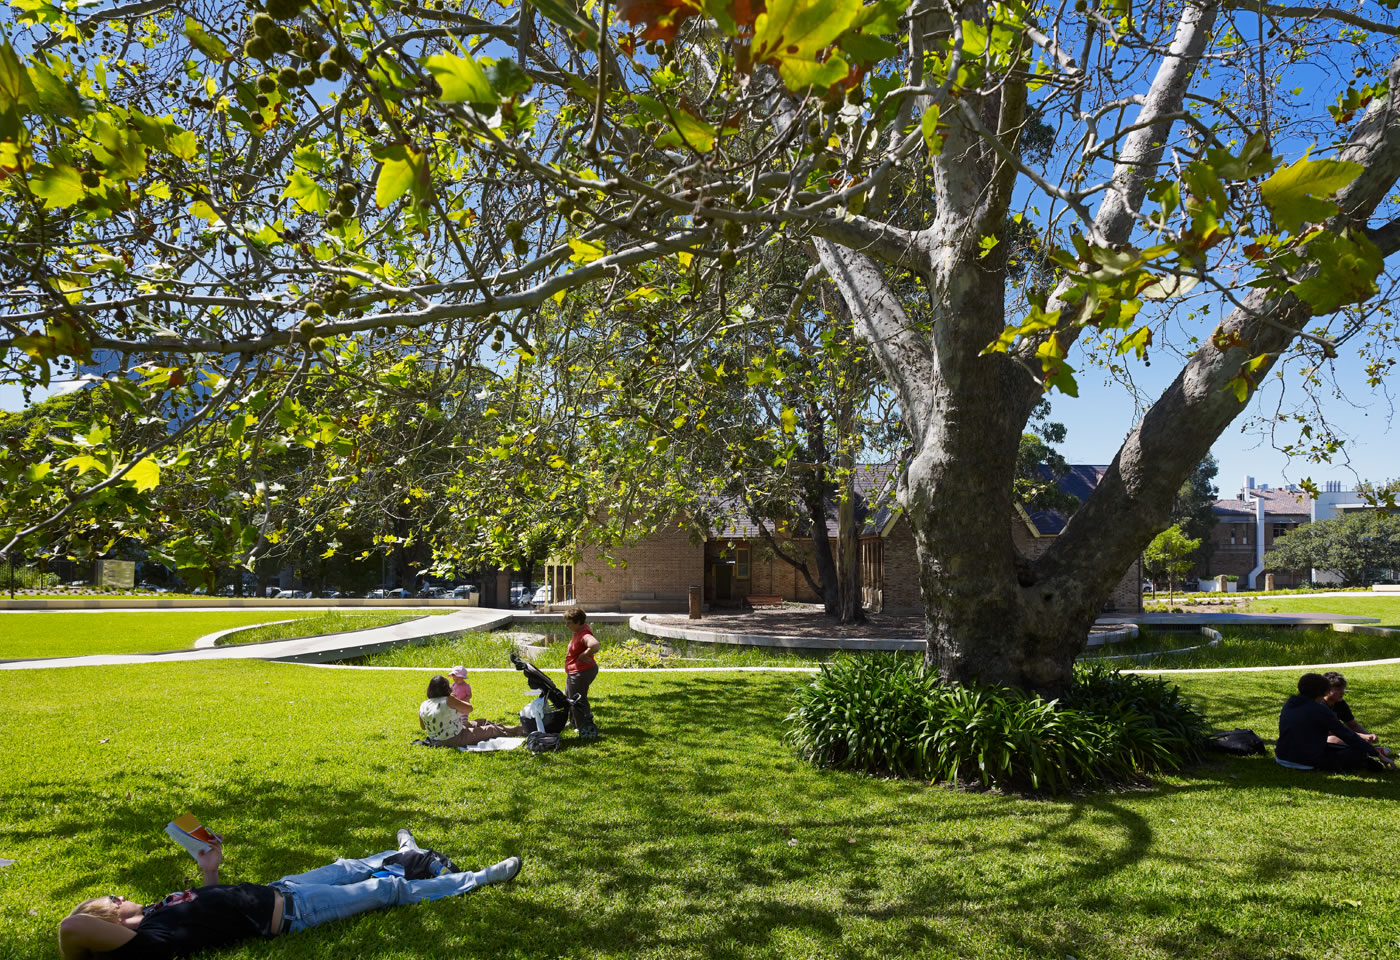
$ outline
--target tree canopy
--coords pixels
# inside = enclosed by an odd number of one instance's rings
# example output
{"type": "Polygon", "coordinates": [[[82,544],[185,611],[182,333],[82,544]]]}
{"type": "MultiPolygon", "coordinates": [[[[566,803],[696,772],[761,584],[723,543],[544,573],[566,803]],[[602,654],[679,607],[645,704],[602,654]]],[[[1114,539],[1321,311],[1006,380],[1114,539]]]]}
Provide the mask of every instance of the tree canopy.
{"type": "Polygon", "coordinates": [[[1336,518],[1301,525],[1275,541],[1264,557],[1265,568],[1285,570],[1310,569],[1337,574],[1345,587],[1368,586],[1379,579],[1394,577],[1400,569],[1400,516],[1379,510],[1358,510],[1336,518]]]}
{"type": "MultiPolygon", "coordinates": [[[[900,499],[918,545],[931,660],[949,676],[1061,691],[1091,622],[1121,573],[1165,524],[1182,483],[1267,377],[1294,372],[1301,391],[1326,389],[1327,365],[1342,347],[1360,350],[1375,381],[1388,370],[1390,257],[1400,247],[1397,16],[1390,1],[1352,10],[1240,0],[1145,4],[820,0],[422,3],[388,0],[272,0],[265,6],[170,0],[76,6],[51,0],[11,0],[0,51],[0,367],[6,382],[34,388],[75,367],[99,371],[115,413],[61,437],[68,455],[5,454],[6,540],[0,550],[144,512],[171,470],[199,464],[253,511],[220,536],[237,545],[274,512],[255,476],[264,451],[300,446],[320,454],[316,483],[347,495],[377,462],[365,411],[387,392],[401,418],[451,419],[465,430],[434,475],[461,525],[443,550],[502,548],[539,512],[633,536],[710,482],[666,454],[675,429],[704,429],[718,404],[786,377],[780,335],[835,295],[897,404],[909,453],[900,499]],[[1049,390],[1074,395],[1086,364],[1123,378],[1152,361],[1180,362],[1180,372],[1122,444],[1101,484],[1042,556],[1021,556],[1006,529],[1026,421],[1049,390]]],[[[773,459],[795,456],[802,428],[788,399],[776,411],[773,459]]],[[[1299,448],[1325,457],[1336,446],[1323,427],[1305,422],[1299,448]]]]}

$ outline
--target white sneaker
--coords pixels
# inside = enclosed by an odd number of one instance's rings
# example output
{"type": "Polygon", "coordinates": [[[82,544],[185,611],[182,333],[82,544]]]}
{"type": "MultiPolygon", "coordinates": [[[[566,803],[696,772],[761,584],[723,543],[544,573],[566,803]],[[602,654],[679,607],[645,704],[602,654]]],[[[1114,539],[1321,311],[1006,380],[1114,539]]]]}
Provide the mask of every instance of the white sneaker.
{"type": "Polygon", "coordinates": [[[476,877],[478,885],[487,885],[509,881],[519,873],[522,867],[522,858],[512,856],[477,873],[476,877]]]}
{"type": "Polygon", "coordinates": [[[406,828],[402,828],[397,831],[398,849],[401,852],[419,849],[412,833],[406,828]]]}

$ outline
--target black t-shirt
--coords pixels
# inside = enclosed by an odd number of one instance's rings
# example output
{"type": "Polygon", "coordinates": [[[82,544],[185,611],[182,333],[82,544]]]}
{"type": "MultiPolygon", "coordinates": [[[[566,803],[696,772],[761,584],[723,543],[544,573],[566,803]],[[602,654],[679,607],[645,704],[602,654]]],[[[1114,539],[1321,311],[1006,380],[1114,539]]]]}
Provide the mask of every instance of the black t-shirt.
{"type": "Polygon", "coordinates": [[[134,937],[118,949],[105,954],[108,958],[155,960],[188,956],[203,950],[219,948],[245,939],[264,936],[271,921],[275,900],[275,890],[268,886],[244,883],[236,885],[213,885],[172,893],[159,903],[149,908],[134,937]]]}
{"type": "Polygon", "coordinates": [[[1299,695],[1293,695],[1286,702],[1281,712],[1279,722],[1279,734],[1275,747],[1275,754],[1277,758],[1314,767],[1322,766],[1327,748],[1327,738],[1329,734],[1335,735],[1345,743],[1370,754],[1375,752],[1352,731],[1344,725],[1327,705],[1299,695]]]}
{"type": "Polygon", "coordinates": [[[1354,716],[1350,708],[1344,699],[1330,705],[1339,720],[1348,725],[1354,722],[1354,716]]]}

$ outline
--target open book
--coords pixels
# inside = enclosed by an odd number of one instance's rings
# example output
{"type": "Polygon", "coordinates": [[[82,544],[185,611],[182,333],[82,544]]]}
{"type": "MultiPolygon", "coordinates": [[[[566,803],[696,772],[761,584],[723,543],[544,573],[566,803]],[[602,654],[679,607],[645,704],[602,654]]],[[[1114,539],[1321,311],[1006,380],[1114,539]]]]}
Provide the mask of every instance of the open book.
{"type": "Polygon", "coordinates": [[[204,827],[192,813],[187,811],[168,824],[165,829],[168,835],[187,850],[193,856],[203,852],[216,842],[221,842],[221,838],[204,827]]]}

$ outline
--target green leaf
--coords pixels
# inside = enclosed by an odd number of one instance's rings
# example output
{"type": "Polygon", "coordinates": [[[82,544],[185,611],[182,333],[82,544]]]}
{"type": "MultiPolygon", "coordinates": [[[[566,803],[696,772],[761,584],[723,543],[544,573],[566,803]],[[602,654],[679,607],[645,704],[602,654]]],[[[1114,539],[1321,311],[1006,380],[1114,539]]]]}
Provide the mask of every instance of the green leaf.
{"type": "Polygon", "coordinates": [[[82,184],[80,174],[74,167],[61,163],[52,167],[36,167],[30,179],[30,187],[34,194],[44,199],[44,209],[48,210],[70,207],[87,193],[82,184]]]}
{"type": "Polygon", "coordinates": [[[596,52],[598,43],[597,26],[592,22],[584,18],[572,8],[557,0],[532,0],[531,5],[549,20],[563,27],[580,40],[587,50],[596,52]]]}
{"type": "Polygon", "coordinates": [[[24,473],[25,479],[31,482],[38,482],[44,479],[50,472],[52,468],[51,464],[47,462],[39,462],[30,464],[26,467],[24,473]]]}
{"type": "Polygon", "coordinates": [[[1331,313],[1345,305],[1364,301],[1378,292],[1377,278],[1384,264],[1383,254],[1366,235],[1347,233],[1339,235],[1322,233],[1306,245],[1306,254],[1320,267],[1316,274],[1290,287],[1291,292],[1303,299],[1319,314],[1331,313]]]}
{"type": "Polygon", "coordinates": [[[27,70],[23,67],[10,43],[7,41],[0,45],[0,113],[6,112],[17,105],[27,107],[34,106],[35,92],[27,70]]]}
{"type": "Polygon", "coordinates": [[[449,54],[437,54],[427,58],[423,63],[437,80],[443,91],[439,99],[444,102],[467,103],[475,105],[496,105],[498,98],[481,66],[472,57],[460,57],[449,54]]]}
{"type": "Polygon", "coordinates": [[[792,57],[814,61],[818,53],[833,43],[852,23],[861,10],[860,0],[773,0],[756,20],[751,49],[754,62],[792,57]]]}
{"type": "Polygon", "coordinates": [[[945,138],[937,133],[940,110],[938,104],[932,104],[923,114],[920,121],[921,131],[931,155],[936,156],[941,154],[945,138]]]}
{"type": "Polygon", "coordinates": [[[76,87],[42,64],[36,64],[28,69],[28,75],[35,92],[35,98],[38,106],[46,115],[77,118],[85,116],[91,112],[88,102],[81,96],[76,87]]]}
{"type": "Polygon", "coordinates": [[[890,58],[896,55],[900,48],[892,42],[877,36],[870,36],[863,33],[848,33],[839,41],[838,46],[849,55],[852,60],[864,64],[876,63],[890,58]]]}
{"type": "Polygon", "coordinates": [[[794,57],[780,59],[779,73],[785,84],[791,90],[798,91],[810,88],[824,90],[846,78],[849,73],[849,65],[838,55],[834,55],[824,62],[794,57]]]}
{"type": "Polygon", "coordinates": [[[330,193],[297,169],[292,175],[282,197],[292,199],[305,210],[312,213],[323,214],[329,210],[331,200],[330,193]]]}
{"type": "Polygon", "coordinates": [[[793,434],[796,429],[797,417],[795,411],[789,407],[783,407],[781,413],[782,431],[786,434],[793,434]]]}
{"type": "Polygon", "coordinates": [[[1262,184],[1261,190],[1263,199],[1282,228],[1297,234],[1304,223],[1320,223],[1339,209],[1329,198],[1357,178],[1365,169],[1362,164],[1336,160],[1309,160],[1306,154],[1295,163],[1278,171],[1262,184]]]}
{"type": "Polygon", "coordinates": [[[232,59],[232,55],[222,42],[205,31],[202,25],[187,15],[184,26],[184,34],[194,46],[211,59],[220,62],[225,62],[232,59]]]}
{"type": "Polygon", "coordinates": [[[592,262],[604,256],[606,252],[603,246],[576,238],[570,237],[567,241],[573,252],[569,259],[573,262],[584,264],[592,262]]]}
{"type": "Polygon", "coordinates": [[[490,63],[484,70],[492,88],[501,98],[508,99],[525,94],[532,88],[533,82],[515,60],[508,58],[503,58],[490,63]]]}
{"type": "Polygon", "coordinates": [[[658,147],[686,146],[700,153],[708,152],[713,149],[718,133],[717,128],[679,107],[669,108],[654,98],[639,95],[632,98],[644,114],[668,124],[671,128],[660,135],[655,142],[658,147]]]}
{"type": "Polygon", "coordinates": [[[198,138],[194,132],[186,130],[166,137],[165,147],[169,153],[177,158],[188,162],[193,161],[199,156],[198,138]]]}
{"type": "Polygon", "coordinates": [[[376,204],[382,209],[387,207],[416,185],[423,167],[423,155],[415,152],[410,148],[399,145],[389,149],[382,157],[382,164],[376,188],[376,204]]]}
{"type": "Polygon", "coordinates": [[[146,457],[136,463],[125,476],[125,480],[133,485],[137,492],[145,492],[158,486],[160,482],[160,467],[151,457],[146,457]]]}

